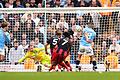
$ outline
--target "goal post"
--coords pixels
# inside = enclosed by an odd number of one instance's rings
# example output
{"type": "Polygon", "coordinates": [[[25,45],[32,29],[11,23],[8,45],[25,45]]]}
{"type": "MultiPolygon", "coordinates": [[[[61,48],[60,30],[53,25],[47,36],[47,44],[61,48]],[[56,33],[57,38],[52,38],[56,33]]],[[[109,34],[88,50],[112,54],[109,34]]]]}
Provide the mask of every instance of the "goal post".
{"type": "MultiPolygon", "coordinates": [[[[35,42],[37,42],[37,37],[38,38],[40,43],[44,45],[50,37],[54,35],[56,29],[59,29],[64,32],[64,31],[68,29],[72,29],[74,32],[74,45],[72,46],[70,55],[68,59],[70,62],[70,63],[74,65],[78,55],[79,45],[80,45],[79,42],[83,33],[78,30],[85,28],[88,20],[90,17],[93,21],[94,26],[93,28],[97,35],[94,41],[94,46],[93,44],[95,58],[98,64],[98,68],[102,70],[103,68],[105,62],[106,57],[111,54],[111,50],[115,50],[116,55],[114,55],[118,57],[117,67],[115,66],[111,67],[112,69],[116,69],[120,68],[119,64],[120,56],[120,46],[119,48],[120,42],[120,12],[119,14],[120,8],[116,7],[110,7],[112,8],[104,7],[80,7],[78,8],[12,8],[14,9],[6,8],[0,8],[0,25],[3,20],[9,22],[9,31],[11,38],[11,43],[6,45],[6,60],[0,64],[0,70],[2,70],[2,67],[8,65],[12,69],[15,64],[26,52],[27,47],[31,40],[36,40],[35,42]],[[18,51],[15,51],[13,45],[14,47],[14,41],[17,40],[19,45],[18,51]],[[21,50],[21,45],[24,50],[24,52],[23,53],[19,53],[19,50],[21,50]],[[113,40],[116,40],[117,46],[115,45],[113,40]],[[11,53],[10,51],[11,49],[11,53]],[[12,64],[12,68],[11,66],[12,64]]],[[[86,60],[90,60],[88,56],[86,57],[84,57],[85,56],[84,54],[82,62],[85,67],[89,63],[90,62],[86,60]]],[[[112,65],[114,65],[114,61],[113,59],[113,63],[111,59],[112,65]]],[[[22,66],[24,70],[24,66],[21,63],[22,66]]],[[[14,68],[19,69],[19,68],[14,67],[14,68]]],[[[89,70],[89,66],[87,66],[88,68],[89,70]]]]}

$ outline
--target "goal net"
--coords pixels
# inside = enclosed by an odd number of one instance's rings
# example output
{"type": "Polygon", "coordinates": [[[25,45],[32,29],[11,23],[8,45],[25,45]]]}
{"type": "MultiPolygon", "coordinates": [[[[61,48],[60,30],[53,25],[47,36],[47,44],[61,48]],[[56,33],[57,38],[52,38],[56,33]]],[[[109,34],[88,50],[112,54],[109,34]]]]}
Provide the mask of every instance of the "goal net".
{"type": "MultiPolygon", "coordinates": [[[[115,69],[119,70],[120,66],[119,67],[119,62],[120,58],[119,57],[120,49],[119,44],[120,46],[120,12],[119,14],[120,9],[118,8],[93,8],[89,7],[91,8],[51,8],[31,9],[0,9],[0,26],[3,21],[7,21],[9,24],[9,31],[11,39],[11,40],[10,44],[6,44],[5,47],[5,61],[0,63],[0,70],[3,71],[36,71],[37,67],[36,68],[37,62],[36,64],[31,60],[27,60],[21,63],[22,64],[17,64],[18,60],[22,58],[25,55],[28,48],[28,45],[33,39],[36,44],[37,47],[40,47],[44,45],[50,37],[51,37],[56,34],[55,33],[56,29],[60,29],[63,33],[65,30],[72,29],[74,32],[74,43],[72,47],[71,48],[70,56],[67,58],[74,67],[75,63],[75,59],[76,60],[78,56],[79,44],[82,34],[83,36],[81,29],[85,28],[89,19],[92,19],[93,23],[93,29],[96,33],[97,34],[93,42],[94,55],[95,59],[97,62],[98,70],[105,70],[105,65],[104,65],[106,57],[111,55],[112,51],[116,52],[111,56],[119,58],[118,59],[118,60],[111,59],[111,69],[115,70],[115,69]],[[16,49],[15,45],[16,46],[18,47],[16,49]],[[32,66],[28,66],[28,64],[30,65],[32,66]]],[[[93,67],[89,64],[90,60],[89,58],[86,54],[82,56],[81,65],[83,65],[82,69],[86,69],[88,70],[93,67]]]]}

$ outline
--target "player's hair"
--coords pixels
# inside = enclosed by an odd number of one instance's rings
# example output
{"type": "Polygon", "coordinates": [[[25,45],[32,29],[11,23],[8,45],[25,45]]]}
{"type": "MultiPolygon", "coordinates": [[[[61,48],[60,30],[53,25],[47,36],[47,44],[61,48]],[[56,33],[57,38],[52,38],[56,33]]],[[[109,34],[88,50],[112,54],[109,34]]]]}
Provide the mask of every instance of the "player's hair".
{"type": "Polygon", "coordinates": [[[68,37],[69,39],[70,36],[69,32],[65,32],[63,33],[64,37],[68,37]]]}
{"type": "Polygon", "coordinates": [[[1,27],[4,28],[8,26],[8,24],[5,20],[3,23],[2,21],[1,27]]]}
{"type": "Polygon", "coordinates": [[[61,30],[56,30],[55,34],[56,32],[56,35],[61,35],[62,34],[61,30]]]}
{"type": "Polygon", "coordinates": [[[19,42],[16,40],[15,39],[14,44],[19,42]]]}
{"type": "Polygon", "coordinates": [[[71,28],[70,30],[69,28],[68,33],[73,36],[74,33],[71,28]]]}
{"type": "Polygon", "coordinates": [[[85,21],[85,24],[89,25],[88,26],[88,27],[93,28],[94,28],[94,25],[92,17],[90,14],[91,13],[88,13],[83,16],[83,17],[85,21]]]}

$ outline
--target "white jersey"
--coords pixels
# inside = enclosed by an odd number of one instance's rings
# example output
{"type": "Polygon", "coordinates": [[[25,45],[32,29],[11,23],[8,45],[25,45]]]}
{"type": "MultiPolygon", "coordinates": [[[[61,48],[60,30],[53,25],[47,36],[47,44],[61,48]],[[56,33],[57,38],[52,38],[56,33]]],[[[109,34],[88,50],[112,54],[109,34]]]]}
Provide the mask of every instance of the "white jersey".
{"type": "Polygon", "coordinates": [[[9,60],[11,63],[18,62],[19,58],[20,59],[25,55],[24,50],[23,48],[19,47],[16,49],[13,47],[12,47],[9,52],[9,60]]]}

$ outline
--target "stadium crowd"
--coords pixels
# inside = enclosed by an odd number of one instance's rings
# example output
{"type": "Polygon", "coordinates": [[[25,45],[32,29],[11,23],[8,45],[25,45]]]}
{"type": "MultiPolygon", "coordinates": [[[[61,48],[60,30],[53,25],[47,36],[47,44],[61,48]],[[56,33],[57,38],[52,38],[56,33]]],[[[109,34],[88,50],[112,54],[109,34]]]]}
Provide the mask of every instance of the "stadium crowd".
{"type": "Polygon", "coordinates": [[[120,1],[118,0],[45,0],[47,1],[43,0],[1,0],[0,3],[0,8],[40,8],[45,7],[45,3],[47,8],[48,6],[48,8],[51,7],[119,7],[120,5],[120,1]]]}
{"type": "MultiPolygon", "coordinates": [[[[109,49],[115,48],[116,52],[119,53],[120,46],[115,43],[120,44],[120,13],[118,12],[108,12],[107,14],[105,13],[96,13],[98,12],[92,13],[84,13],[79,11],[75,14],[76,13],[51,13],[47,13],[47,23],[46,25],[44,19],[45,18],[45,14],[43,13],[36,13],[34,12],[33,14],[21,13],[12,13],[10,14],[6,13],[0,14],[0,27],[2,21],[7,21],[9,24],[9,29],[11,40],[10,44],[6,44],[6,61],[11,62],[15,62],[19,59],[24,55],[30,41],[33,40],[35,41],[37,47],[42,47],[44,46],[45,34],[45,26],[47,25],[47,38],[49,38],[54,35],[54,33],[56,29],[60,29],[63,32],[69,29],[71,29],[75,32],[74,37],[75,39],[73,47],[71,49],[71,54],[70,59],[71,57],[71,63],[74,63],[74,60],[76,60],[79,47],[79,42],[81,35],[81,31],[80,33],[79,28],[83,29],[86,25],[86,22],[88,18],[91,18],[93,21],[94,25],[94,29],[97,34],[96,38],[94,41],[94,51],[95,55],[97,58],[98,62],[104,61],[104,57],[106,57],[108,53],[110,53],[111,50],[109,49]]],[[[46,7],[116,7],[120,6],[120,1],[118,0],[113,0],[111,3],[110,1],[112,0],[108,0],[108,2],[104,2],[107,0],[47,0],[46,3],[46,7]]],[[[1,0],[0,3],[0,7],[3,8],[40,8],[45,7],[45,1],[43,0],[1,0]]]]}
{"type": "MultiPolygon", "coordinates": [[[[74,63],[74,61],[77,57],[77,52],[79,48],[79,41],[81,36],[77,36],[80,35],[81,35],[81,33],[79,29],[81,29],[85,27],[87,19],[89,18],[93,19],[94,27],[95,32],[96,30],[97,35],[95,40],[94,41],[94,52],[96,56],[100,56],[98,58],[98,61],[103,61],[103,59],[108,53],[108,48],[109,50],[111,43],[112,45],[112,38],[116,37],[116,40],[119,45],[120,43],[120,35],[119,37],[120,31],[119,33],[120,28],[119,23],[120,25],[119,19],[120,18],[115,16],[110,15],[107,20],[108,21],[104,21],[104,17],[100,14],[98,14],[102,16],[96,17],[92,17],[90,13],[85,13],[81,16],[80,17],[79,13],[73,14],[74,13],[66,14],[60,14],[56,13],[56,14],[49,13],[48,15],[47,13],[47,39],[48,39],[52,36],[53,36],[56,29],[60,29],[63,32],[69,29],[71,29],[75,32],[74,37],[75,39],[74,44],[71,50],[71,62],[74,63]],[[115,22],[113,25],[113,18],[115,22]],[[104,22],[100,22],[100,20],[102,21],[104,22]]],[[[4,20],[9,22],[9,30],[11,39],[11,43],[6,45],[9,49],[12,48],[10,51],[6,52],[8,54],[5,56],[12,56],[13,53],[13,57],[9,57],[10,58],[18,59],[14,56],[16,55],[17,56],[24,54],[25,54],[24,49],[27,49],[27,47],[31,40],[35,40],[37,47],[43,47],[44,43],[45,35],[44,30],[45,32],[45,28],[44,15],[43,13],[23,14],[10,14],[4,13],[1,22],[4,20]],[[16,51],[16,49],[14,53],[15,45],[18,49],[18,55],[16,51]],[[14,44],[14,41],[18,41],[17,44],[14,44]],[[22,50],[18,48],[18,45],[21,49],[22,47],[22,50]],[[19,52],[19,50],[23,51],[24,52],[19,52]],[[12,51],[14,52],[11,52],[12,51]]],[[[119,50],[119,46],[115,49],[118,50],[119,50]]],[[[8,61],[9,61],[8,57],[7,57],[6,57],[8,61]]],[[[115,14],[114,12],[111,14],[115,14]]],[[[119,14],[117,11],[117,15],[119,14]]]]}

